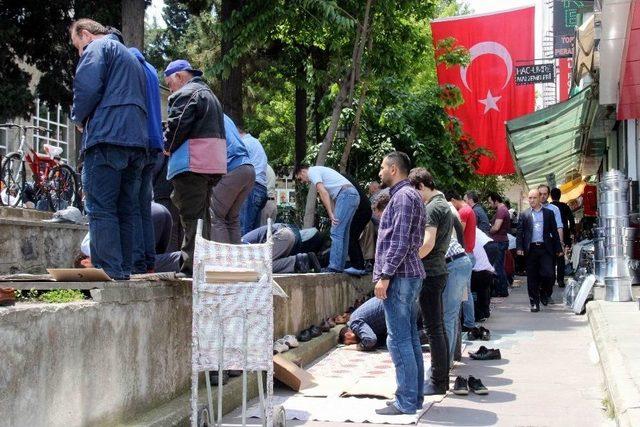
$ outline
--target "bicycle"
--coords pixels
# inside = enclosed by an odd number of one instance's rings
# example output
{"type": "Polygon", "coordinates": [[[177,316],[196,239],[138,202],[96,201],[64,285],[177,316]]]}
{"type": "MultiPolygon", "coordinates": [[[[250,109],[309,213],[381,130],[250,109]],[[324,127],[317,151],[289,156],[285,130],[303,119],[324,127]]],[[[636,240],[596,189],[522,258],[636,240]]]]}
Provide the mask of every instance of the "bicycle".
{"type": "Polygon", "coordinates": [[[20,132],[20,144],[18,150],[7,154],[0,166],[0,182],[4,185],[0,197],[4,205],[18,207],[29,201],[39,204],[44,200],[47,204],[47,210],[56,211],[71,206],[76,206],[78,198],[78,185],[76,173],[70,166],[62,162],[59,156],[62,152],[62,148],[44,143],[44,148],[47,154],[40,154],[27,142],[27,131],[52,133],[49,129],[43,127],[10,123],[0,124],[0,129],[18,128],[20,132]],[[27,185],[27,163],[33,177],[33,187],[27,185]]]}

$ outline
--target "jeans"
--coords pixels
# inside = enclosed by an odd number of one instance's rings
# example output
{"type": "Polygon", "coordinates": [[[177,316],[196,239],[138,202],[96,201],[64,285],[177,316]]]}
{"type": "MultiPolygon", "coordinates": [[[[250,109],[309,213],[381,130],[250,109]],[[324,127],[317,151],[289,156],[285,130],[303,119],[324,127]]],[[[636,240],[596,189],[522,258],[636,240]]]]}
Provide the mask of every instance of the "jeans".
{"type": "Polygon", "coordinates": [[[265,206],[267,201],[267,188],[263,185],[256,182],[251,192],[243,204],[241,210],[240,214],[241,234],[244,235],[260,226],[261,217],[260,216],[262,210],[265,206]]]}
{"type": "Polygon", "coordinates": [[[152,220],[151,205],[153,199],[152,174],[157,158],[157,153],[148,153],[142,170],[140,188],[138,202],[136,206],[134,233],[133,273],[143,274],[155,269],[155,243],[154,228],[152,220]]]}
{"type": "Polygon", "coordinates": [[[447,280],[447,274],[425,278],[423,282],[420,294],[420,303],[422,315],[430,346],[431,360],[431,381],[435,387],[448,389],[449,381],[449,360],[447,339],[444,328],[444,324],[442,296],[447,280]]]}
{"type": "Polygon", "coordinates": [[[397,409],[404,413],[412,414],[421,409],[423,403],[424,361],[417,328],[417,308],[415,302],[420,292],[422,280],[418,278],[403,278],[393,277],[387,291],[387,298],[383,301],[387,331],[387,347],[395,367],[396,380],[397,384],[395,404],[397,409]]]}
{"type": "Polygon", "coordinates": [[[330,254],[329,269],[336,271],[343,272],[348,251],[349,241],[349,232],[352,220],[359,203],[359,195],[357,191],[354,187],[350,186],[342,189],[337,196],[335,202],[335,210],[334,214],[338,221],[338,225],[332,225],[330,233],[332,244],[330,254]]]}
{"type": "MultiPolygon", "coordinates": [[[[467,288],[467,299],[463,301],[462,307],[463,315],[463,323],[465,327],[471,328],[475,327],[475,319],[474,300],[471,288],[471,274],[469,274],[468,279],[466,284],[467,288]]],[[[471,254],[467,254],[473,268],[475,264],[475,257],[471,254]]]]}
{"type": "Polygon", "coordinates": [[[498,296],[504,297],[508,296],[508,282],[506,273],[505,268],[505,258],[509,243],[508,242],[497,242],[498,253],[498,257],[495,264],[493,265],[496,272],[497,278],[497,292],[498,296]]]}
{"type": "Polygon", "coordinates": [[[444,326],[448,341],[449,351],[449,365],[452,364],[459,333],[460,333],[460,312],[464,291],[470,281],[472,270],[471,260],[466,256],[451,261],[447,265],[448,275],[447,282],[442,297],[443,301],[444,319],[444,326]]]}
{"type": "Polygon", "coordinates": [[[89,228],[91,239],[90,247],[92,263],[96,268],[101,268],[113,279],[128,279],[131,273],[134,232],[134,215],[139,196],[141,172],[146,158],[145,149],[112,145],[103,143],[91,147],[85,151],[82,175],[83,189],[86,195],[85,207],[89,218],[89,228]]]}

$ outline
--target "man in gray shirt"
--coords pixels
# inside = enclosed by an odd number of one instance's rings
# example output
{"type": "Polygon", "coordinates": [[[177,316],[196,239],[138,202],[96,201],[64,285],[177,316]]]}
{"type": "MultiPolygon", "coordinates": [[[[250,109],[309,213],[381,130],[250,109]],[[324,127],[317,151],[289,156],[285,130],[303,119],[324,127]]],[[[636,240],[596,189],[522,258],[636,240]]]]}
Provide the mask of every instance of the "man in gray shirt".
{"type": "Polygon", "coordinates": [[[489,236],[491,225],[487,213],[479,202],[479,198],[478,194],[475,190],[471,190],[466,193],[464,197],[464,201],[472,208],[476,216],[476,226],[482,231],[489,236]]]}

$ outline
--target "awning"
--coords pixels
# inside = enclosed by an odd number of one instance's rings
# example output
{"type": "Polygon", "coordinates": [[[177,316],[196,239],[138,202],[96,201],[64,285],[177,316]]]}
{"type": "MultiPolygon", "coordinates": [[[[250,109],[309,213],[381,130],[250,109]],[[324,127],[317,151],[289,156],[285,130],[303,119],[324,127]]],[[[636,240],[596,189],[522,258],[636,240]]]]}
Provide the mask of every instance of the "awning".
{"type": "Polygon", "coordinates": [[[566,203],[572,200],[576,199],[582,195],[586,183],[581,177],[565,183],[559,186],[559,188],[561,191],[561,196],[560,201],[566,203]]]}
{"type": "Polygon", "coordinates": [[[579,85],[580,81],[584,75],[594,73],[595,29],[595,15],[592,15],[586,22],[578,28],[577,32],[575,53],[574,60],[573,79],[576,86],[579,85]]]}
{"type": "Polygon", "coordinates": [[[587,143],[590,130],[598,102],[597,97],[593,96],[592,88],[588,87],[568,100],[537,111],[531,114],[506,122],[506,127],[509,146],[516,166],[529,188],[533,188],[538,185],[547,181],[547,176],[553,176],[558,184],[562,184],[580,168],[581,162],[581,156],[587,143]]]}

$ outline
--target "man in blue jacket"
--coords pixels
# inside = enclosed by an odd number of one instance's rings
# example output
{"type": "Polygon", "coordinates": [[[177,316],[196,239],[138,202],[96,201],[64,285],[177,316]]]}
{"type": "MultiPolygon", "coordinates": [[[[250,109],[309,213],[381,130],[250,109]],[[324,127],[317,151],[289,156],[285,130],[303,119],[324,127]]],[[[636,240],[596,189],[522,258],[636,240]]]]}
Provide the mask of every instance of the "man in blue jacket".
{"type": "Polygon", "coordinates": [[[72,117],[79,130],[83,132],[81,153],[84,157],[82,176],[83,188],[86,195],[86,209],[90,219],[91,247],[94,266],[104,269],[112,279],[127,280],[131,274],[135,207],[138,203],[141,172],[146,156],[148,141],[145,73],[137,59],[102,25],[89,19],[81,19],[73,23],[70,28],[71,41],[78,51],[80,56],[74,79],[72,117]]]}

